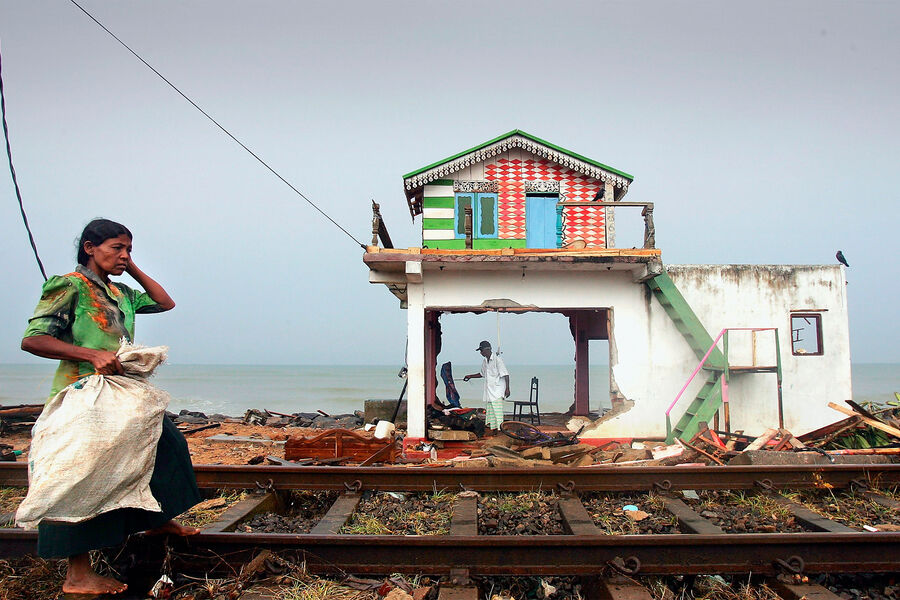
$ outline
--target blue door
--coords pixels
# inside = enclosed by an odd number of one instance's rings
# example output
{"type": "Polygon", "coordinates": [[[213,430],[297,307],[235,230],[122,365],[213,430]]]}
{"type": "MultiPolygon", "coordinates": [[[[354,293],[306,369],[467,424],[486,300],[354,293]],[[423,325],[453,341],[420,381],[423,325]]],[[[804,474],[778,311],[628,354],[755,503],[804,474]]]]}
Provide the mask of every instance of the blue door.
{"type": "Polygon", "coordinates": [[[558,200],[558,195],[526,195],[526,248],[557,248],[556,220],[557,222],[556,207],[558,200]]]}

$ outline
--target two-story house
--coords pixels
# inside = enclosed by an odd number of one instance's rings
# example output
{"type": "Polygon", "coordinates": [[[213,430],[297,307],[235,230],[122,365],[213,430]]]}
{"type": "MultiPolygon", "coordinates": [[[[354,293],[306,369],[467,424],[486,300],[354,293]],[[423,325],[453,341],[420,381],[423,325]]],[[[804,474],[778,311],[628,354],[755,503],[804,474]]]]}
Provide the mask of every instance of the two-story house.
{"type": "Polygon", "coordinates": [[[661,251],[656,248],[652,203],[623,200],[634,180],[631,175],[517,130],[406,174],[402,179],[410,213],[423,222],[420,247],[393,249],[377,214],[374,237],[364,256],[371,282],[386,285],[407,311],[408,359],[408,436],[415,438],[425,436],[425,406],[435,397],[439,320],[444,313],[523,312],[557,313],[567,316],[575,350],[574,401],[576,416],[589,413],[588,341],[608,339],[610,372],[609,397],[615,409],[590,429],[595,437],[669,436],[689,439],[703,421],[756,434],[768,427],[783,426],[798,434],[833,421],[826,403],[851,398],[849,337],[844,269],[838,265],[663,265],[661,251]],[[643,248],[615,248],[615,219],[626,210],[644,221],[643,248]]]}

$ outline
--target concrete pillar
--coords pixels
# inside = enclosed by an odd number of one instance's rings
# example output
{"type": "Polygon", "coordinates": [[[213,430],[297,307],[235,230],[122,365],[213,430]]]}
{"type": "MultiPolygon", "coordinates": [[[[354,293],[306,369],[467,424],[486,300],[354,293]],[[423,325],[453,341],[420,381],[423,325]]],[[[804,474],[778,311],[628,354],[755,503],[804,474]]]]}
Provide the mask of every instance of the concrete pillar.
{"type": "Polygon", "coordinates": [[[407,404],[408,418],[407,433],[409,437],[425,437],[425,324],[424,287],[421,282],[417,283],[408,282],[407,287],[407,325],[408,345],[407,360],[408,376],[407,404]]]}

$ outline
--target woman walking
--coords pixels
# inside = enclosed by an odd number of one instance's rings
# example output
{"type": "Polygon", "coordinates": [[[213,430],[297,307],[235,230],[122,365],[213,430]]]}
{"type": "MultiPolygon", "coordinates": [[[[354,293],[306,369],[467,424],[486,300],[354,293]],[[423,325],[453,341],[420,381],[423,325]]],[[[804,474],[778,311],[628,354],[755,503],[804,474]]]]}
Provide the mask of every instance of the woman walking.
{"type": "MultiPolygon", "coordinates": [[[[176,305],[163,287],[139,269],[131,259],[132,234],[124,225],[104,219],[95,219],[85,227],[79,242],[76,270],[68,275],[51,277],[44,285],[41,298],[22,340],[21,349],[41,357],[61,360],[52,384],[51,398],[69,385],[91,375],[122,375],[123,369],[116,355],[122,340],[133,341],[135,314],[165,312],[176,305]],[[128,272],[146,291],[136,290],[109,278],[128,272]]],[[[155,463],[149,488],[163,511],[154,512],[133,508],[119,508],[78,523],[43,521],[39,523],[38,554],[46,558],[68,557],[68,571],[63,587],[64,593],[97,594],[117,594],[128,588],[124,583],[97,574],[91,567],[89,551],[122,543],[132,533],[143,531],[153,534],[193,535],[200,530],[178,524],[171,519],[200,501],[186,441],[171,421],[165,417],[157,446],[155,463]]],[[[69,448],[70,453],[77,454],[80,448],[69,448]]]]}

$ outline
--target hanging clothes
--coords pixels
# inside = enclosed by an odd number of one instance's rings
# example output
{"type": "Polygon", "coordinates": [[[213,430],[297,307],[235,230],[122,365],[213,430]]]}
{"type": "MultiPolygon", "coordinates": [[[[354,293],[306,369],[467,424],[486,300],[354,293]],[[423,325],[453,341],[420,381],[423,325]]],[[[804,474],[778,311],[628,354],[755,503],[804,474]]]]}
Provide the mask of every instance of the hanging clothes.
{"type": "Polygon", "coordinates": [[[452,374],[452,367],[451,362],[448,361],[441,366],[440,374],[445,386],[446,398],[449,405],[454,408],[460,408],[460,395],[455,385],[452,374]]]}

